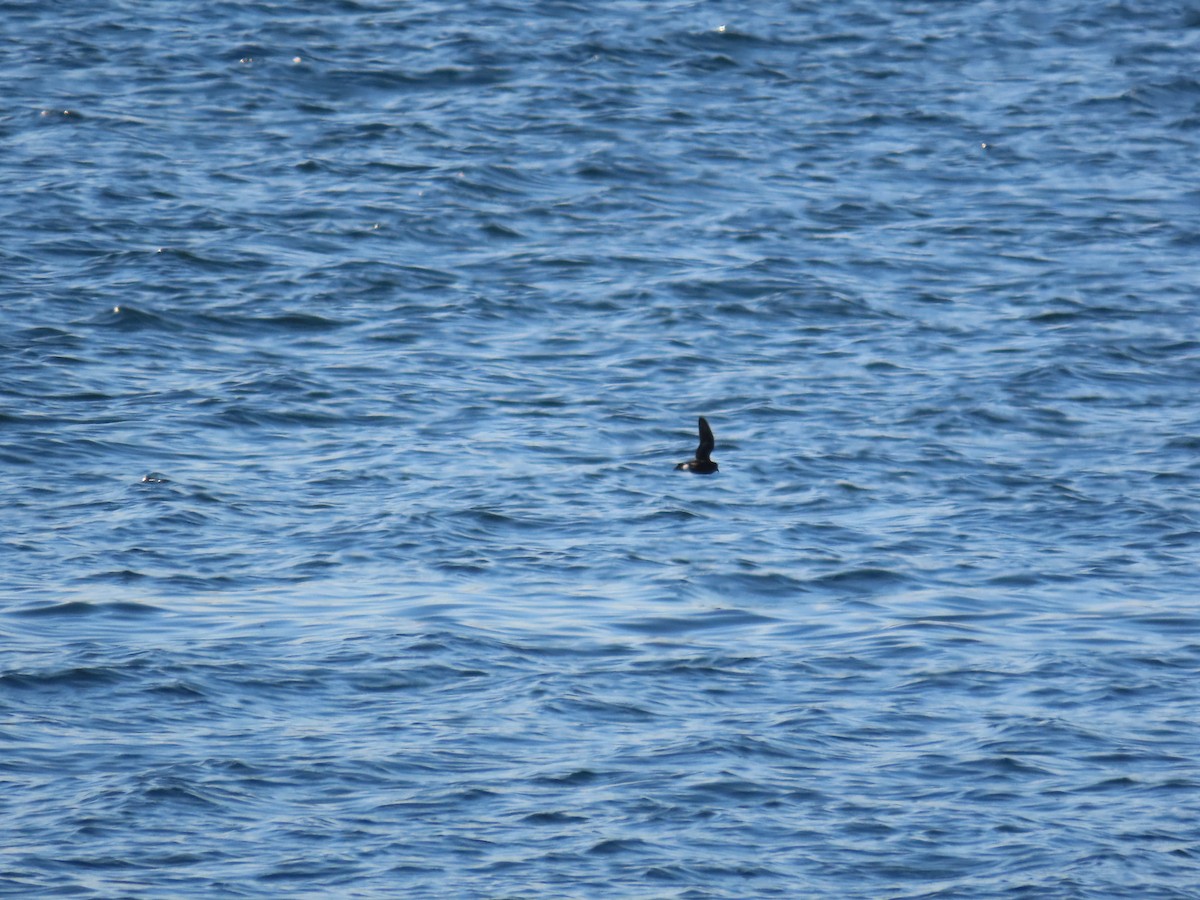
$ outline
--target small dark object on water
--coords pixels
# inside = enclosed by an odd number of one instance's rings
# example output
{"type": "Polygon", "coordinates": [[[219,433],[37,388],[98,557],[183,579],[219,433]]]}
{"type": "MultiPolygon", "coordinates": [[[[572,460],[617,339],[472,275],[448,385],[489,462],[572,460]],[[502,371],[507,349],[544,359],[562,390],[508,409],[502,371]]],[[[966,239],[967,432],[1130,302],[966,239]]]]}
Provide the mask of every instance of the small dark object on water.
{"type": "Polygon", "coordinates": [[[702,415],[699,419],[699,428],[700,442],[697,448],[694,459],[677,465],[674,470],[687,471],[698,474],[711,474],[718,471],[718,464],[710,459],[715,444],[713,434],[706,419],[702,415]]]}

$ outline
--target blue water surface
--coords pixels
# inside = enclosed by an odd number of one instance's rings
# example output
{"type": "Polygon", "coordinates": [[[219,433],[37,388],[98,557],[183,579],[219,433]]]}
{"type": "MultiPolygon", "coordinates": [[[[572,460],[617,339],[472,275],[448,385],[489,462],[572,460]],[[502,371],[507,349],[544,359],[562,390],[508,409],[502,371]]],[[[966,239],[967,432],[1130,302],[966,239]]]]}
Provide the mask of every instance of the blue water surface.
{"type": "Polygon", "coordinates": [[[24,897],[1200,898],[1200,181],[1200,5],[1139,0],[638,2],[341,0],[327,4],[0,2],[0,818],[0,895],[24,897]],[[713,423],[718,475],[673,472],[695,450],[698,415],[713,423]]]}

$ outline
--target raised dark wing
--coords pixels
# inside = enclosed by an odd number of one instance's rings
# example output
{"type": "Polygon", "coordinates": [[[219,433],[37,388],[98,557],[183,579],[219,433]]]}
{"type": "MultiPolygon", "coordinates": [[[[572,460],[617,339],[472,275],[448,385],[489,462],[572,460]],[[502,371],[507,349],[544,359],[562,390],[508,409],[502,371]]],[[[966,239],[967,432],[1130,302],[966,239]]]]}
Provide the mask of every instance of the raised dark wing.
{"type": "Polygon", "coordinates": [[[700,442],[696,452],[696,460],[709,460],[711,454],[715,445],[714,437],[708,423],[704,417],[699,417],[699,428],[700,442]]]}

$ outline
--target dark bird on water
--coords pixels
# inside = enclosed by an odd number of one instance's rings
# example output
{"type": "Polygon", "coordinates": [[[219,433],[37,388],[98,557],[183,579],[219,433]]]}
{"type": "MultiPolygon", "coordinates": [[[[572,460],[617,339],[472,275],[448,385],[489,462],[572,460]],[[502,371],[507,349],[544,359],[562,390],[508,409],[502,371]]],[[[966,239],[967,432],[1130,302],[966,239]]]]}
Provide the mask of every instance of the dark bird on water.
{"type": "Polygon", "coordinates": [[[699,429],[700,443],[696,450],[694,459],[677,465],[674,470],[687,471],[698,474],[711,474],[718,471],[718,464],[710,458],[715,445],[713,433],[705,417],[699,417],[699,429]]]}

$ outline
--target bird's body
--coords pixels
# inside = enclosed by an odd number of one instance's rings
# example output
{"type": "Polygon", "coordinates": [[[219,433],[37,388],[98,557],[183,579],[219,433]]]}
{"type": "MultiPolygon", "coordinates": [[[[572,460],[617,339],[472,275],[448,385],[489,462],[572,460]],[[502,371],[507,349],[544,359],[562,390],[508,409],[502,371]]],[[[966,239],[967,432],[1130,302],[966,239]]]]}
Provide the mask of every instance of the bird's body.
{"type": "Polygon", "coordinates": [[[679,471],[686,471],[698,474],[711,474],[718,471],[718,464],[710,458],[715,445],[714,436],[705,417],[699,417],[699,430],[700,442],[697,448],[694,459],[679,464],[674,468],[679,471]]]}

